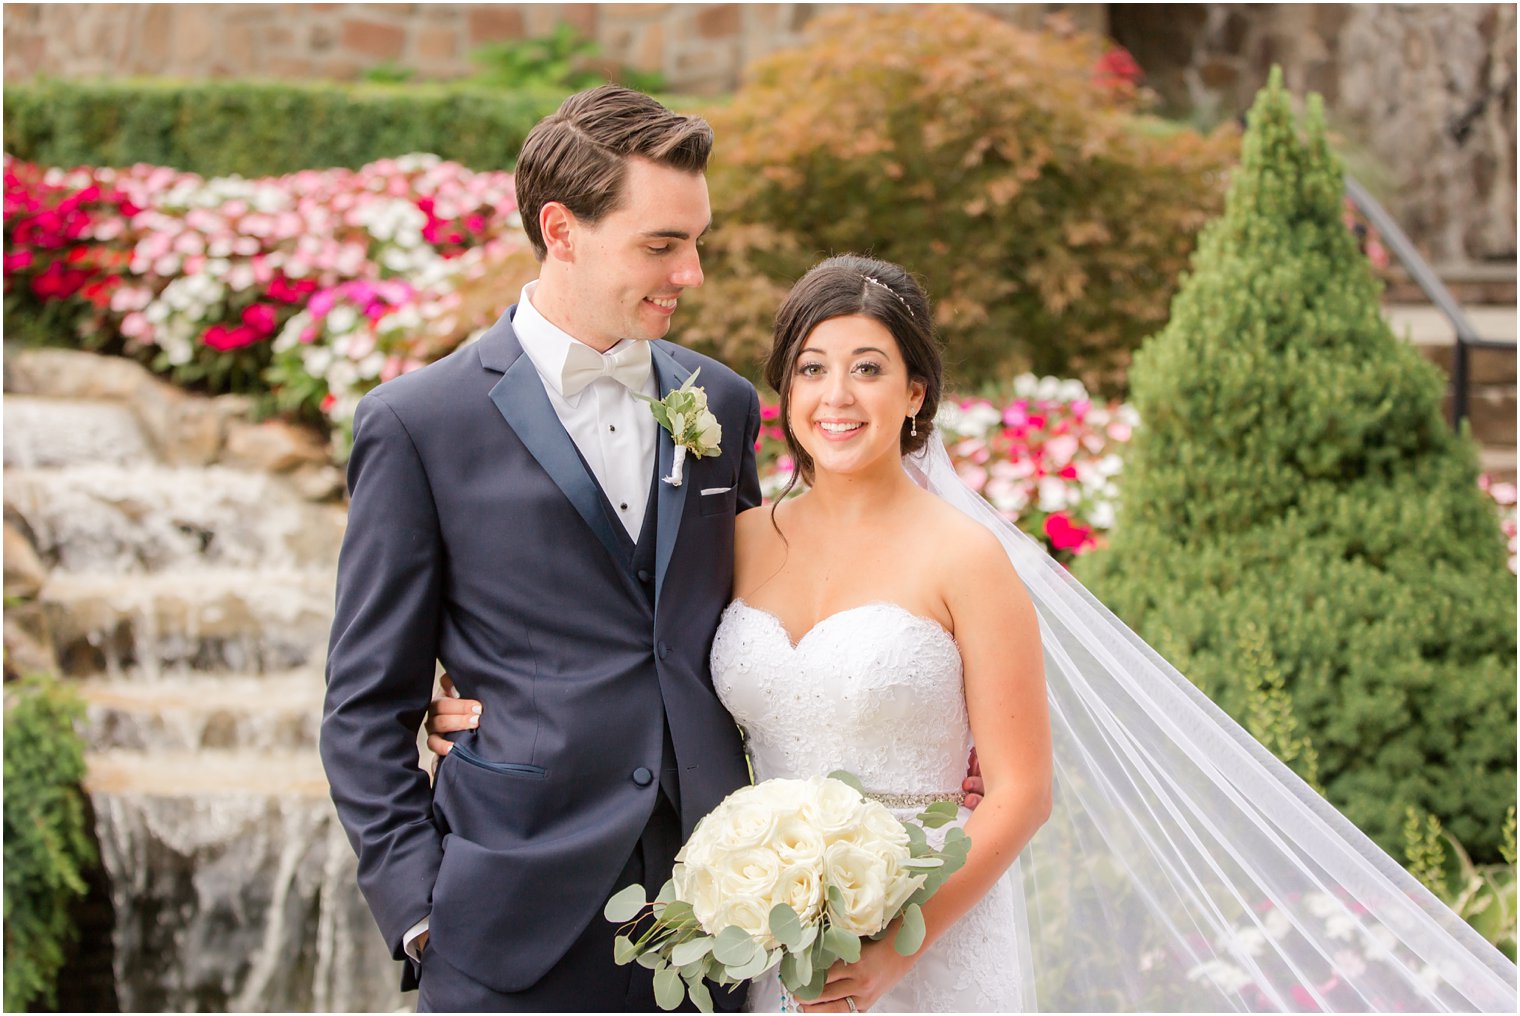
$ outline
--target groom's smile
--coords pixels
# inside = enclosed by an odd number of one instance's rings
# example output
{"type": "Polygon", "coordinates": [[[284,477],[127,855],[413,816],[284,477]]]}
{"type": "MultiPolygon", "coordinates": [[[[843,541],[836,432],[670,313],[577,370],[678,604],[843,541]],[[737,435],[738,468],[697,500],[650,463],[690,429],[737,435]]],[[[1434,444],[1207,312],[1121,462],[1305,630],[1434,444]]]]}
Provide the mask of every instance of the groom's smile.
{"type": "Polygon", "coordinates": [[[710,226],[711,213],[705,176],[630,157],[616,207],[591,223],[569,214],[545,232],[549,255],[544,266],[566,284],[545,296],[562,295],[553,305],[537,307],[552,321],[584,343],[603,352],[624,338],[650,340],[665,337],[683,291],[703,284],[698,241],[710,226]]]}

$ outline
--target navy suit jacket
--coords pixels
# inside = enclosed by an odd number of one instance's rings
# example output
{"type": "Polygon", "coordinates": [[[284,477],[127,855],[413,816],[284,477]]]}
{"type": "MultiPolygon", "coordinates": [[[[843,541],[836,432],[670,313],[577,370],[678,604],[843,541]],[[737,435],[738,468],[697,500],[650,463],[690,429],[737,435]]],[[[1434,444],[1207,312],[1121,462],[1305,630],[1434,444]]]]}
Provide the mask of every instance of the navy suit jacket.
{"type": "MultiPolygon", "coordinates": [[[[351,508],[338,568],[336,611],[329,652],[321,751],[337,810],[359,857],[359,883],[398,960],[405,931],[430,914],[429,948],[497,992],[524,991],[543,977],[601,910],[656,804],[667,723],[676,760],[682,835],[748,776],[737,729],[713,690],[707,657],[719,616],[730,595],[735,514],[760,502],[754,457],[760,407],[753,387],[720,363],[664,341],[652,343],[653,367],[662,396],[695,371],[724,430],[720,456],[687,460],[682,487],[657,482],[655,574],[634,568],[628,542],[550,404],[541,380],[510,327],[513,307],[476,343],[372,391],[358,406],[349,476],[351,508]],[[435,660],[442,662],[463,695],[484,703],[482,726],[457,740],[433,787],[418,763],[417,734],[433,690],[435,660]]],[[[673,443],[662,429],[658,440],[660,476],[669,474],[673,443]]]]}

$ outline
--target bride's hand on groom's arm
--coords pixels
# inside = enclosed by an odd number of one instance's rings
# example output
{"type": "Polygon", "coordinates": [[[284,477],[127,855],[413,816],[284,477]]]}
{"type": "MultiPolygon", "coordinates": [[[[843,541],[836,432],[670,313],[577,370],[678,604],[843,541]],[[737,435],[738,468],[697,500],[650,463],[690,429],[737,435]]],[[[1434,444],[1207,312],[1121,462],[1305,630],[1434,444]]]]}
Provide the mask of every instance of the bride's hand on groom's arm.
{"type": "Polygon", "coordinates": [[[460,698],[458,692],[448,674],[444,673],[440,680],[442,691],[429,705],[425,724],[427,749],[439,757],[449,753],[453,744],[442,735],[472,729],[478,726],[482,705],[476,700],[460,698]]]}
{"type": "Polygon", "coordinates": [[[979,760],[974,746],[969,755],[967,776],[963,781],[962,788],[966,796],[964,802],[966,808],[973,810],[980,804],[985,792],[985,785],[982,777],[979,760]]]}

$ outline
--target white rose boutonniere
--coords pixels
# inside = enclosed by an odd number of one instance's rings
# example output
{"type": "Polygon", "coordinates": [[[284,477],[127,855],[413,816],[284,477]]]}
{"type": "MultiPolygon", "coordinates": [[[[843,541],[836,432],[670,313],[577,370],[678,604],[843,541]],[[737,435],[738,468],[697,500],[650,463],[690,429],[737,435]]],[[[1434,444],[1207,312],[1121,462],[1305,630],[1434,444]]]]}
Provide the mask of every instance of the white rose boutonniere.
{"type": "Polygon", "coordinates": [[[714,414],[709,410],[705,390],[694,385],[700,372],[700,368],[691,374],[681,386],[660,399],[639,395],[638,397],[649,403],[653,415],[661,427],[671,434],[675,447],[671,474],[662,481],[677,487],[682,486],[684,461],[688,451],[699,458],[719,455],[722,429],[714,414]]]}

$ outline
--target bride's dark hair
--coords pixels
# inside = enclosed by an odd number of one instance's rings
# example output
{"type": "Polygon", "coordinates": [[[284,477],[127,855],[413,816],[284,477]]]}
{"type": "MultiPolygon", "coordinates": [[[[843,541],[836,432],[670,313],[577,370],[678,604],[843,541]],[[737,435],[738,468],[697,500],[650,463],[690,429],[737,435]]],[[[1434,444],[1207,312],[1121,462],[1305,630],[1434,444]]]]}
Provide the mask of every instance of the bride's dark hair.
{"type": "Polygon", "coordinates": [[[811,485],[814,464],[793,433],[789,423],[790,387],[799,354],[811,332],[821,323],[840,316],[863,315],[881,323],[894,337],[911,379],[924,385],[924,399],[916,417],[917,435],[911,420],[903,420],[899,443],[904,456],[921,448],[929,439],[942,391],[942,359],[931,326],[931,311],[925,291],[904,268],[892,263],[856,255],[842,255],[829,258],[809,270],[794,286],[776,314],[773,346],[764,369],[765,380],[780,396],[780,420],[788,448],[799,469],[785,490],[789,491],[799,477],[811,485]]]}

